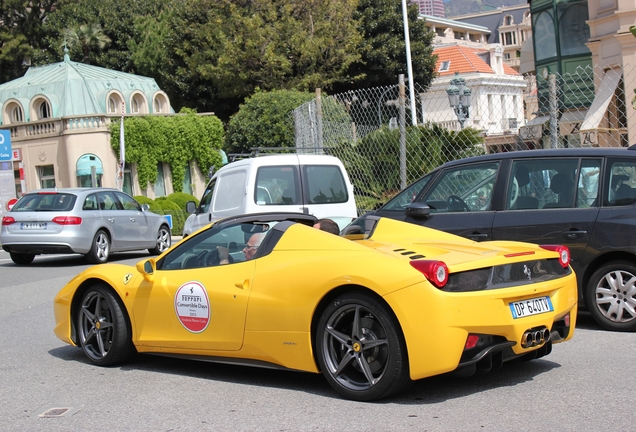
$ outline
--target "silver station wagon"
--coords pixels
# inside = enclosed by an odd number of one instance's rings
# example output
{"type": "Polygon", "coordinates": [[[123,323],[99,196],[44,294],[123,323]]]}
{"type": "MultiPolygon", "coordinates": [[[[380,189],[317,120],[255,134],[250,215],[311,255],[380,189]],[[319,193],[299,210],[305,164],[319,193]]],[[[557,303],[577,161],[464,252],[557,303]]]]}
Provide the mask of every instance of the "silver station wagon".
{"type": "Polygon", "coordinates": [[[12,260],[18,265],[29,265],[37,254],[85,254],[87,262],[97,264],[106,262],[112,252],[148,249],[151,254],[159,254],[171,246],[171,233],[168,221],[165,217],[148,211],[148,205],[141,205],[130,196],[116,189],[102,188],[70,188],[66,189],[42,189],[25,194],[18,201],[3,217],[0,232],[0,243],[5,251],[9,252],[12,260]]]}

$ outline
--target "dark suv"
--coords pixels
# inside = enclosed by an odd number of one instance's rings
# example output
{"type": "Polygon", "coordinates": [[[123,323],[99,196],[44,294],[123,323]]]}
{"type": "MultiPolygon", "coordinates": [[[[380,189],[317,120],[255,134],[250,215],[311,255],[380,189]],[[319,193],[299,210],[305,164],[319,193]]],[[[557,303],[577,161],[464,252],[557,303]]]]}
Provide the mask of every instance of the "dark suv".
{"type": "MultiPolygon", "coordinates": [[[[406,221],[457,234],[477,241],[490,240],[512,240],[543,244],[565,244],[571,251],[572,266],[578,277],[580,305],[586,306],[596,321],[609,330],[636,331],[636,150],[634,146],[630,148],[590,148],[538,150],[493,154],[449,162],[429,173],[401,192],[373,214],[406,221]]],[[[351,223],[364,229],[363,217],[351,223]]],[[[346,230],[357,229],[351,225],[346,230]]]]}

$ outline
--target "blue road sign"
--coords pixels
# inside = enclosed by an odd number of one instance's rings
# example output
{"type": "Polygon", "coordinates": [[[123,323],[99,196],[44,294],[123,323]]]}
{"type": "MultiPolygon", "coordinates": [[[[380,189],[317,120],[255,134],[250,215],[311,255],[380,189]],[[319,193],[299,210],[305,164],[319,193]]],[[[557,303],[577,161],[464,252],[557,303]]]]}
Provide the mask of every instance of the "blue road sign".
{"type": "Polygon", "coordinates": [[[0,161],[10,161],[12,158],[12,150],[10,134],[10,130],[0,130],[0,161]]]}

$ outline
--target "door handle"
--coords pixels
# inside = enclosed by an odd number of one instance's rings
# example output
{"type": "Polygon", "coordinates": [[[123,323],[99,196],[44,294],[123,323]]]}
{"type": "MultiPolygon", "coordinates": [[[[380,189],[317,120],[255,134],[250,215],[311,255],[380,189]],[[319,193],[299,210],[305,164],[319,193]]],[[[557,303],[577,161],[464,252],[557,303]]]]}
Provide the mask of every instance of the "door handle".
{"type": "Polygon", "coordinates": [[[473,233],[469,235],[468,234],[467,238],[477,241],[481,241],[488,238],[489,237],[488,234],[484,233],[473,233]]]}
{"type": "Polygon", "coordinates": [[[135,222],[135,218],[133,217],[131,217],[130,220],[131,222],[135,222]]]}
{"type": "Polygon", "coordinates": [[[108,218],[108,220],[110,223],[114,223],[115,222],[113,218],[108,218]]]}
{"type": "Polygon", "coordinates": [[[585,230],[574,230],[570,231],[563,232],[563,236],[568,239],[573,239],[581,237],[587,235],[587,231],[585,230]]]}
{"type": "Polygon", "coordinates": [[[249,288],[249,279],[246,279],[242,282],[236,282],[234,286],[240,289],[245,289],[249,288]]]}

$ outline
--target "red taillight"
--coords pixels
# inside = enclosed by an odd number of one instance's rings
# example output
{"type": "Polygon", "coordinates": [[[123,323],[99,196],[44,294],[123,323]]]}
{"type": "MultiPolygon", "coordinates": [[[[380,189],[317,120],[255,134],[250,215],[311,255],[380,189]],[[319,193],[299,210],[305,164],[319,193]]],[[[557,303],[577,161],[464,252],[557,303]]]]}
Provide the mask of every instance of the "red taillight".
{"type": "Polygon", "coordinates": [[[448,268],[444,262],[433,260],[413,260],[409,262],[413,267],[419,271],[434,285],[439,288],[444,287],[448,280],[448,268]]]}
{"type": "Polygon", "coordinates": [[[16,221],[13,217],[9,216],[4,216],[2,219],[2,225],[9,225],[15,223],[16,221]]]}
{"type": "Polygon", "coordinates": [[[71,216],[57,216],[52,219],[52,222],[62,225],[77,225],[81,224],[82,220],[82,218],[81,217],[71,216]]]}
{"type": "Polygon", "coordinates": [[[567,268],[570,262],[570,252],[568,247],[563,245],[540,245],[541,248],[548,250],[557,252],[559,255],[559,261],[563,268],[567,268]]]}
{"type": "Polygon", "coordinates": [[[468,350],[474,348],[477,344],[479,340],[479,335],[469,334],[465,346],[465,350],[468,350]]]}

